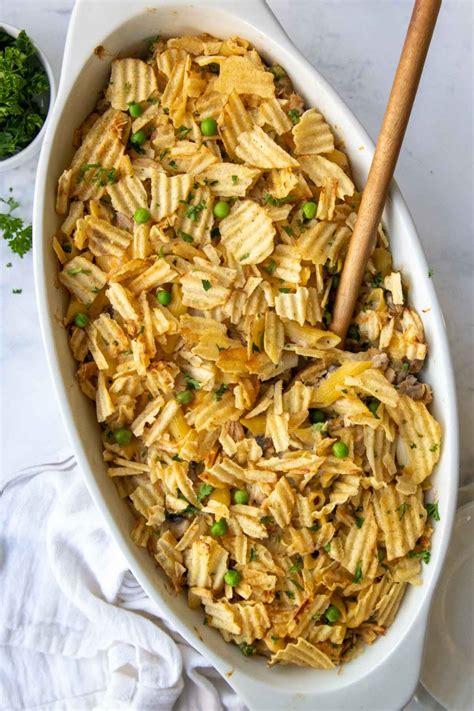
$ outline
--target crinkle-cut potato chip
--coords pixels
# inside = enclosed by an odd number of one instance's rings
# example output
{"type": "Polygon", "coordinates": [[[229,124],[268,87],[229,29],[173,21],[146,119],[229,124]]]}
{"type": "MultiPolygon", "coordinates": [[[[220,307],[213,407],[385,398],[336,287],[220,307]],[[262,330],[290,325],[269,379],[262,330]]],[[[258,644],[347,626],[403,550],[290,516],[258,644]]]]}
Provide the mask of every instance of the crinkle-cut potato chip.
{"type": "Polygon", "coordinates": [[[141,181],[136,176],[126,176],[117,182],[107,187],[107,191],[110,196],[115,211],[133,217],[133,215],[138,208],[147,206],[148,200],[146,191],[141,181]]]}
{"type": "Polygon", "coordinates": [[[112,225],[108,222],[104,220],[87,215],[84,219],[84,225],[89,249],[96,257],[104,255],[113,255],[117,257],[121,257],[130,244],[131,236],[128,232],[112,225]]]}
{"type": "Polygon", "coordinates": [[[192,179],[190,175],[178,175],[169,177],[164,173],[158,171],[154,171],[151,176],[151,196],[150,211],[154,220],[158,222],[164,218],[172,215],[175,213],[182,201],[186,200],[192,185],[192,179]]]}
{"type": "Polygon", "coordinates": [[[272,253],[274,246],[275,230],[270,219],[263,208],[251,200],[243,200],[236,203],[231,210],[228,216],[220,222],[220,228],[221,242],[229,254],[242,265],[251,264],[258,264],[263,261],[272,253]]]}
{"type": "Polygon", "coordinates": [[[194,244],[198,245],[205,242],[210,241],[210,233],[213,222],[213,207],[214,199],[208,187],[199,187],[189,195],[187,201],[181,205],[178,211],[178,218],[175,224],[175,228],[179,233],[184,233],[192,238],[194,244]]]}
{"type": "Polygon", "coordinates": [[[302,327],[307,319],[308,291],[307,287],[297,287],[296,292],[284,293],[278,294],[275,298],[275,311],[280,318],[295,321],[302,327]]]}
{"type": "Polygon", "coordinates": [[[231,56],[220,63],[220,70],[218,78],[215,83],[215,90],[225,94],[230,94],[235,91],[238,94],[252,94],[264,98],[269,98],[273,97],[275,93],[275,89],[272,75],[268,72],[258,68],[251,60],[245,57],[231,56]]]}
{"type": "Polygon", "coordinates": [[[192,176],[203,172],[210,166],[218,162],[218,157],[205,145],[199,145],[190,141],[186,141],[182,140],[175,146],[171,148],[165,158],[165,161],[172,170],[182,173],[186,173],[192,176]]]}
{"type": "Polygon", "coordinates": [[[233,163],[215,163],[207,168],[197,176],[198,180],[208,186],[212,193],[224,197],[244,197],[249,189],[260,175],[260,170],[233,163]]]}
{"type": "Polygon", "coordinates": [[[113,108],[126,111],[130,102],[141,102],[147,100],[157,89],[156,77],[152,66],[139,59],[126,58],[113,60],[111,67],[111,76],[106,96],[113,108]]]}
{"type": "Polygon", "coordinates": [[[390,416],[398,426],[400,437],[404,445],[408,463],[403,471],[409,475],[415,484],[421,484],[432,472],[434,467],[440,456],[441,438],[441,427],[429,412],[425,404],[411,399],[408,395],[401,394],[396,406],[387,408],[390,416]]]}
{"type": "Polygon", "coordinates": [[[298,167],[298,161],[283,149],[259,127],[255,126],[252,131],[246,131],[240,134],[236,149],[236,155],[243,161],[252,166],[264,169],[298,167]]]}
{"type": "Polygon", "coordinates": [[[227,102],[224,107],[222,117],[219,123],[219,134],[223,142],[226,151],[231,158],[236,159],[236,149],[239,137],[243,132],[252,130],[253,123],[247,110],[242,100],[237,92],[233,91],[229,96],[227,102]]]}
{"type": "Polygon", "coordinates": [[[384,488],[374,492],[374,505],[377,522],[384,535],[388,561],[405,555],[414,548],[424,529],[427,516],[427,512],[423,505],[421,489],[417,490],[417,495],[404,496],[398,492],[393,484],[389,484],[384,488]]]}
{"type": "Polygon", "coordinates": [[[286,198],[293,190],[298,183],[298,178],[295,172],[290,168],[284,168],[280,169],[274,169],[270,171],[268,187],[270,195],[278,199],[286,198]]]}
{"type": "Polygon", "coordinates": [[[279,101],[274,97],[261,103],[258,110],[257,124],[260,126],[268,125],[274,129],[278,135],[283,135],[292,129],[292,123],[287,113],[283,109],[279,101]]]}
{"type": "Polygon", "coordinates": [[[324,120],[323,116],[315,109],[310,109],[303,113],[299,121],[292,129],[295,145],[295,152],[297,155],[312,154],[326,154],[334,150],[334,137],[328,125],[324,120]]]}
{"type": "Polygon", "coordinates": [[[82,256],[77,256],[68,261],[59,275],[59,279],[64,286],[83,304],[87,305],[93,302],[97,293],[105,286],[107,279],[106,274],[88,259],[82,256]]]}
{"type": "Polygon", "coordinates": [[[81,145],[77,150],[72,160],[70,167],[72,171],[69,195],[83,201],[101,196],[104,192],[106,184],[115,176],[115,172],[119,167],[124,152],[130,126],[130,120],[128,116],[116,109],[110,108],[94,122],[92,126],[84,137],[81,145]]]}
{"type": "Polygon", "coordinates": [[[328,327],[337,283],[360,204],[346,154],[335,146],[335,138],[323,115],[295,94],[289,75],[279,80],[247,40],[200,35],[153,41],[151,57],[114,59],[110,86],[75,135],[76,154],[59,177],[55,208],[60,217],[52,242],[59,263],[58,280],[68,291],[63,323],[77,368],[78,387],[93,402],[101,432],[107,473],[134,514],[132,541],[148,551],[178,594],[184,588],[189,605],[228,642],[238,645],[243,653],[266,655],[270,662],[331,669],[373,643],[394,620],[408,585],[420,585],[435,525],[424,505],[424,494],[440,454],[441,428],[426,407],[432,400],[431,388],[419,380],[419,369],[428,352],[422,320],[409,304],[404,278],[393,266],[387,237],[380,225],[346,345],[328,327]],[[207,118],[216,120],[216,134],[204,137],[199,124],[207,118]],[[301,210],[305,201],[317,202],[316,217],[307,220],[301,210]],[[143,130],[146,139],[141,148],[129,141],[129,135],[143,130]],[[150,218],[140,225],[133,218],[138,208],[147,208],[150,218]],[[130,120],[128,102],[140,102],[142,113],[130,120]],[[329,623],[326,612],[331,605],[341,613],[337,623],[329,623]],[[127,444],[115,442],[115,431],[123,431],[127,444]],[[232,570],[238,583],[230,586],[226,572],[232,570]]]}
{"type": "Polygon", "coordinates": [[[337,197],[343,199],[347,196],[353,196],[355,187],[352,181],[337,164],[322,156],[308,154],[310,155],[299,155],[298,160],[299,164],[304,173],[306,173],[312,182],[319,187],[323,187],[326,180],[331,179],[337,180],[337,197]]]}
{"type": "Polygon", "coordinates": [[[303,259],[310,261],[316,265],[324,265],[327,261],[333,267],[336,263],[341,251],[345,249],[349,241],[350,235],[350,231],[347,227],[341,226],[336,223],[322,221],[316,223],[302,233],[296,243],[296,249],[303,259]]]}
{"type": "Polygon", "coordinates": [[[287,644],[285,648],[276,652],[270,659],[270,664],[281,663],[286,664],[291,663],[300,666],[308,666],[317,669],[332,669],[335,665],[328,656],[317,647],[303,638],[299,638],[297,642],[287,644]]]}

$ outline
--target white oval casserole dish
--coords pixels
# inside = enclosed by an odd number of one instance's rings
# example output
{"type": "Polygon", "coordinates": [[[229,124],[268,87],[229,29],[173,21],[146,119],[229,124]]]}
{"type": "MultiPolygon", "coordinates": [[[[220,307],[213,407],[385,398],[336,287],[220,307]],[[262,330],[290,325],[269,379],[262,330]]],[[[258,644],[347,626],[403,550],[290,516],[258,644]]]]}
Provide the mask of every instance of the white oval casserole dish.
{"type": "Polygon", "coordinates": [[[409,589],[394,624],[384,636],[341,670],[324,671],[284,666],[269,669],[264,658],[244,658],[235,645],[225,643],[218,632],[202,625],[202,615],[188,608],[184,596],[171,596],[164,577],[146,551],[135,546],[129,536],[132,517],[127,505],[118,497],[113,481],[107,477],[95,411],[80,391],[75,378],[75,367],[62,323],[67,295],[57,286],[57,262],[50,239],[60,223],[54,209],[57,178],[72,159],[72,132],[92,110],[98,95],[108,79],[112,58],[145,48],[151,35],[174,36],[205,32],[223,38],[237,34],[251,41],[265,58],[283,65],[309,106],[317,106],[344,141],[359,186],[365,182],[373,152],[371,140],[336,93],[297,50],[262,0],[204,0],[194,3],[184,0],[161,0],[151,9],[152,0],[76,0],[69,28],[58,96],[44,141],[37,176],[34,213],[34,250],[37,296],[44,342],[64,421],[88,489],[133,572],[160,612],[191,645],[205,655],[251,709],[325,709],[401,709],[410,697],[418,680],[429,606],[448,545],[456,503],[458,472],[458,434],[454,379],[444,322],[411,216],[395,183],[392,187],[384,217],[397,269],[401,268],[410,287],[411,302],[423,317],[430,354],[424,377],[432,386],[435,394],[434,413],[443,425],[444,437],[441,458],[433,480],[442,521],[435,526],[431,563],[423,569],[423,586],[409,589]],[[106,53],[93,54],[97,45],[102,45],[106,53]]]}

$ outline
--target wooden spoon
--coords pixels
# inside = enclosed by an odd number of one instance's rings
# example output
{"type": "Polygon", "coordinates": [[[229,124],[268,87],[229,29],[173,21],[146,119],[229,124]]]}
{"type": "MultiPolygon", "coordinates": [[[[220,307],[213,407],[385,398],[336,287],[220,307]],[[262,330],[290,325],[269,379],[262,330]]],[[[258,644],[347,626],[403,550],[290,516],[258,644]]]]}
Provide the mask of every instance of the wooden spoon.
{"type": "Polygon", "coordinates": [[[342,338],[340,347],[343,347],[345,338],[354,310],[359,291],[371,252],[375,244],[377,231],[400,150],[441,4],[441,0],[416,0],[388,102],[366,185],[364,189],[356,223],[349,246],[337,292],[331,330],[342,338]]]}

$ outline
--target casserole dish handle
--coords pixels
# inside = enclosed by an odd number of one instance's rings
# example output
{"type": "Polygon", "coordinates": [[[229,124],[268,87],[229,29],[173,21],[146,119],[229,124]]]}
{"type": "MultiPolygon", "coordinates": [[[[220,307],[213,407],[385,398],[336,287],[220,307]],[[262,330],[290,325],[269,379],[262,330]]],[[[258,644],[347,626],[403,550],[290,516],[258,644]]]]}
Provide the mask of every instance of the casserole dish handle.
{"type": "MultiPolygon", "coordinates": [[[[114,28],[142,12],[149,12],[151,25],[153,20],[152,0],[84,0],[76,0],[70,19],[63,58],[59,94],[63,94],[69,90],[86,61],[93,55],[104,34],[104,27],[110,27],[112,17],[114,28]],[[83,32],[86,26],[88,32],[83,32]]],[[[250,19],[255,25],[264,27],[279,42],[287,47],[290,43],[288,36],[277,19],[264,0],[226,0],[224,7],[226,13],[234,14],[244,20],[250,19]]],[[[219,9],[223,8],[222,0],[200,0],[203,6],[219,9]]],[[[175,0],[171,3],[163,0],[158,5],[172,4],[175,9],[178,4],[184,7],[196,5],[188,0],[175,0]]]]}

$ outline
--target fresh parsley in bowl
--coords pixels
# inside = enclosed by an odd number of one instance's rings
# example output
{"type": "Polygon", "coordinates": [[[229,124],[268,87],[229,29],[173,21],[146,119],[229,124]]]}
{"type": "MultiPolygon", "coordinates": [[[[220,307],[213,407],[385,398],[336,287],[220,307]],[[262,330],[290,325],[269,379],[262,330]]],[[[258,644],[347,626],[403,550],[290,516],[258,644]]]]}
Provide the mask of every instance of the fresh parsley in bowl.
{"type": "Polygon", "coordinates": [[[54,79],[47,60],[25,32],[2,23],[0,27],[0,170],[14,167],[30,156],[38,146],[48,113],[54,97],[54,79]]]}

